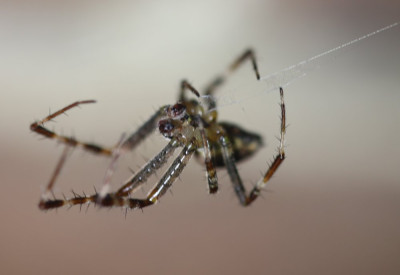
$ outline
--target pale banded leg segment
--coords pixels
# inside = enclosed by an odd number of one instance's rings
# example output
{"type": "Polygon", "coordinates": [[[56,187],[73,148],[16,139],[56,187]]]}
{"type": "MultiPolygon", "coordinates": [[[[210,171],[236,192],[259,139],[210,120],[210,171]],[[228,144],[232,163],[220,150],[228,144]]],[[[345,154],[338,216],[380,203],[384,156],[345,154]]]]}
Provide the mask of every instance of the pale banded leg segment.
{"type": "Polygon", "coordinates": [[[206,175],[208,183],[209,191],[210,194],[215,194],[218,190],[218,180],[216,170],[212,161],[211,154],[211,150],[208,139],[207,139],[203,123],[204,122],[200,121],[199,124],[202,142],[203,142],[204,158],[206,169],[206,175]]]}
{"type": "Polygon", "coordinates": [[[74,194],[73,198],[58,199],[41,201],[39,207],[44,210],[61,207],[65,205],[79,205],[93,203],[106,207],[119,206],[133,209],[136,208],[142,208],[156,203],[162,195],[164,195],[181,173],[195,151],[195,147],[193,143],[188,144],[190,145],[184,147],[180,153],[162,177],[158,183],[149,193],[145,199],[137,199],[126,196],[121,196],[116,193],[112,193],[108,194],[101,199],[98,194],[90,196],[80,195],[74,194]]]}
{"type": "MultiPolygon", "coordinates": [[[[165,194],[167,190],[171,187],[173,183],[179,176],[185,167],[192,156],[196,149],[195,145],[191,142],[189,145],[185,146],[169,168],[160,180],[156,186],[148,195],[146,201],[152,204],[157,202],[160,197],[165,194]]],[[[146,206],[148,205],[143,205],[146,206]]]]}
{"type": "Polygon", "coordinates": [[[149,162],[137,173],[130,178],[116,193],[117,196],[126,196],[132,193],[139,187],[147,181],[147,179],[166,163],[169,158],[174,152],[176,148],[180,146],[180,142],[174,138],[149,162]]]}
{"type": "Polygon", "coordinates": [[[193,143],[188,144],[190,145],[185,146],[177,157],[168,169],[164,174],[155,187],[150,191],[145,199],[138,199],[126,197],[127,196],[122,197],[116,194],[107,195],[104,199],[99,202],[102,206],[108,207],[115,206],[120,206],[132,209],[137,208],[141,208],[155,204],[161,196],[163,196],[172,185],[173,183],[179,176],[195,151],[195,147],[193,143]]]}

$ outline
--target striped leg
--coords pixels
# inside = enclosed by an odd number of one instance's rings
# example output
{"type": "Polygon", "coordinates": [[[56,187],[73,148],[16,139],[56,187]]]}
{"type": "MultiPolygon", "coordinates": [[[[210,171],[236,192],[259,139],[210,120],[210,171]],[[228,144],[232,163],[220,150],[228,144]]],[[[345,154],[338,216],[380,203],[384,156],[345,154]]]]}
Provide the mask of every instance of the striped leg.
{"type": "Polygon", "coordinates": [[[131,203],[130,208],[138,207],[139,208],[154,204],[158,201],[161,196],[165,194],[167,190],[171,187],[173,183],[179,176],[190,159],[194,152],[195,152],[196,148],[193,143],[191,143],[184,147],[181,152],[168,169],[162,177],[158,183],[148,194],[146,199],[142,200],[138,199],[134,200],[131,199],[131,203]]]}
{"type": "Polygon", "coordinates": [[[181,144],[176,139],[172,139],[163,149],[160,153],[159,153],[149,162],[137,173],[130,178],[116,193],[117,196],[126,196],[132,193],[141,185],[146,182],[149,177],[153,174],[166,163],[169,158],[174,152],[175,150],[181,144]]]}
{"type": "Polygon", "coordinates": [[[249,198],[249,204],[257,198],[262,190],[273,175],[285,159],[284,142],[285,135],[286,131],[286,111],[284,101],[283,89],[280,87],[280,95],[281,103],[280,101],[281,109],[281,123],[280,140],[280,144],[278,148],[278,154],[276,155],[274,160],[265,174],[264,177],[259,180],[251,192],[249,198]]]}
{"type": "Polygon", "coordinates": [[[280,141],[280,145],[278,149],[278,153],[275,157],[273,162],[264,176],[260,179],[252,190],[248,196],[246,190],[241,179],[237,169],[233,155],[233,151],[231,143],[227,137],[223,135],[220,138],[220,144],[221,144],[224,161],[226,166],[235,191],[239,199],[240,203],[244,206],[251,204],[259,195],[262,189],[267,183],[285,159],[284,144],[284,137],[286,130],[286,117],[285,106],[283,98],[283,90],[284,89],[280,88],[281,108],[281,126],[280,141]]]}
{"type": "MultiPolygon", "coordinates": [[[[203,123],[200,119],[198,122],[199,126],[204,150],[204,154],[207,177],[209,189],[210,194],[216,193],[218,190],[218,181],[216,171],[211,158],[210,146],[207,138],[205,132],[203,123]]],[[[200,97],[199,92],[186,80],[181,81],[181,88],[179,98],[180,101],[186,102],[188,100],[185,96],[186,91],[189,90],[193,93],[198,97],[200,97]]]]}
{"type": "MultiPolygon", "coordinates": [[[[105,147],[90,143],[81,142],[71,137],[60,135],[42,126],[47,122],[73,108],[83,104],[95,103],[95,100],[86,100],[84,101],[78,101],[67,106],[44,118],[43,120],[35,122],[30,125],[30,129],[35,132],[45,137],[59,140],[61,142],[73,147],[79,146],[93,153],[106,155],[110,157],[115,146],[111,147],[105,147]]],[[[157,121],[164,115],[166,111],[166,106],[162,107],[153,115],[137,130],[130,135],[124,142],[122,146],[123,150],[131,150],[135,147],[151,133],[155,129],[157,125],[157,121]]]]}
{"type": "Polygon", "coordinates": [[[94,144],[81,142],[71,137],[60,135],[42,126],[47,122],[73,108],[83,104],[95,103],[95,100],[86,100],[84,101],[78,101],[69,105],[46,117],[42,121],[35,122],[30,125],[30,129],[35,132],[45,137],[55,139],[70,146],[74,147],[79,146],[93,153],[107,155],[111,155],[112,151],[112,148],[107,148],[94,144]]]}
{"type": "MultiPolygon", "coordinates": [[[[136,146],[152,132],[156,128],[157,122],[166,112],[167,108],[165,106],[161,108],[147,121],[136,131],[123,141],[118,142],[115,146],[109,148],[100,146],[95,144],[81,142],[71,137],[63,136],[51,131],[42,125],[47,122],[73,108],[83,104],[95,103],[95,100],[86,100],[84,101],[78,101],[67,106],[51,114],[40,121],[35,122],[30,125],[30,129],[35,132],[48,138],[52,138],[66,144],[66,148],[63,153],[58,163],[50,181],[47,186],[40,200],[39,207],[46,209],[45,205],[49,204],[52,205],[57,205],[62,202],[59,200],[53,204],[49,199],[53,189],[56,179],[59,175],[67,157],[68,148],[78,146],[93,153],[100,154],[113,157],[110,166],[107,170],[106,174],[100,194],[102,198],[108,193],[110,178],[113,172],[119,157],[127,150],[131,150],[136,146]]],[[[77,201],[76,195],[75,198],[71,201],[77,201]]],[[[83,199],[83,197],[79,197],[79,199],[83,199]]],[[[159,161],[162,158],[158,158],[159,161]]]]}
{"type": "MultiPolygon", "coordinates": [[[[111,177],[115,169],[118,160],[125,152],[133,149],[149,135],[155,129],[160,118],[166,114],[167,106],[163,106],[154,114],[151,117],[126,139],[123,136],[120,142],[115,145],[113,150],[112,159],[109,167],[106,172],[106,175],[104,179],[102,188],[100,189],[99,196],[100,199],[104,198],[108,193],[110,188],[111,177]]],[[[159,167],[155,168],[156,167],[155,163],[152,163],[153,166],[147,168],[145,173],[141,172],[139,177],[136,178],[138,182],[132,181],[128,181],[124,186],[124,188],[129,189],[128,193],[133,191],[133,189],[143,183],[148,176],[155,172],[159,167]]],[[[161,160],[160,156],[157,160],[161,160]]]]}
{"type": "Polygon", "coordinates": [[[147,181],[147,179],[166,163],[169,158],[180,144],[176,139],[172,139],[162,151],[147,164],[135,175],[130,179],[114,194],[108,194],[109,184],[108,174],[110,169],[113,170],[118,157],[118,155],[114,157],[108,170],[102,187],[99,193],[92,196],[80,196],[74,193],[74,197],[69,199],[55,199],[52,190],[56,179],[59,174],[66,159],[69,147],[67,145],[59,161],[48,185],[39,202],[39,208],[43,210],[60,207],[64,205],[68,205],[72,206],[78,204],[80,205],[92,202],[107,206],[111,203],[116,205],[121,204],[129,204],[124,197],[126,197],[137,189],[141,185],[147,181]],[[54,199],[50,199],[51,195],[54,199]]]}
{"type": "Polygon", "coordinates": [[[128,196],[122,196],[117,193],[110,193],[101,198],[97,194],[90,196],[83,195],[83,196],[75,194],[73,198],[53,199],[42,200],[39,205],[40,209],[47,210],[60,207],[66,205],[72,206],[75,205],[80,205],[92,203],[105,207],[119,206],[133,209],[136,208],[142,208],[156,203],[162,195],[164,195],[181,173],[195,151],[195,147],[193,143],[188,144],[190,145],[185,146],[155,187],[149,192],[146,199],[135,199],[128,196]]]}
{"type": "Polygon", "coordinates": [[[199,124],[200,132],[204,150],[204,157],[206,169],[206,174],[208,182],[209,189],[209,193],[212,194],[216,193],[218,190],[218,180],[216,170],[212,161],[211,156],[211,151],[208,139],[207,139],[204,128],[203,122],[200,119],[199,124]]]}
{"type": "Polygon", "coordinates": [[[163,106],[144,123],[123,142],[122,148],[126,150],[131,150],[134,148],[142,141],[153,132],[153,130],[157,127],[157,123],[161,117],[165,116],[166,114],[167,106],[163,106]]]}

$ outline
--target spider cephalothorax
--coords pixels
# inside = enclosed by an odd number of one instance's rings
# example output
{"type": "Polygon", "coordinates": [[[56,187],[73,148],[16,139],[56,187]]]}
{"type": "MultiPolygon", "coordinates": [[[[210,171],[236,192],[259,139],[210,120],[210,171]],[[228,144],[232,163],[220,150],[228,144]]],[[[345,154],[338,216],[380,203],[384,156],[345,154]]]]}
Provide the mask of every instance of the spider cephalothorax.
{"type": "MultiPolygon", "coordinates": [[[[273,162],[263,177],[259,180],[250,193],[246,192],[235,163],[254,154],[262,145],[262,140],[259,135],[245,130],[235,124],[226,122],[219,122],[217,118],[216,103],[212,96],[216,88],[223,84],[227,74],[215,78],[205,90],[205,94],[210,101],[205,105],[199,104],[200,93],[189,83],[185,80],[181,82],[181,86],[178,103],[161,107],[157,112],[136,131],[112,148],[108,148],[78,141],[73,138],[59,135],[43,127],[44,123],[74,107],[82,104],[96,102],[92,100],[76,102],[50,115],[41,121],[31,124],[31,130],[46,137],[57,139],[66,144],[66,148],[40,201],[39,207],[46,210],[60,207],[64,205],[78,205],[93,203],[103,207],[119,206],[129,208],[141,208],[154,204],[165,193],[180,174],[190,159],[194,154],[205,163],[208,183],[210,193],[216,193],[218,189],[218,183],[216,167],[225,167],[241,204],[245,206],[253,202],[258,196],[261,190],[269,180],[283,161],[285,157],[284,146],[284,136],[286,128],[286,117],[282,88],[280,89],[281,105],[281,127],[280,146],[273,162]],[[121,154],[134,148],[151,133],[157,128],[161,134],[169,140],[167,145],[151,160],[143,166],[141,170],[128,179],[116,192],[109,192],[109,180],[107,176],[100,192],[90,196],[74,194],[73,198],[56,199],[51,197],[54,183],[62,167],[67,155],[68,148],[72,146],[79,146],[94,153],[111,156],[112,160],[107,174],[112,174],[116,162],[121,154]],[[149,177],[166,164],[169,159],[178,147],[182,147],[181,151],[166,171],[159,181],[144,199],[131,198],[131,194],[147,181],[149,177]],[[195,95],[195,99],[188,100],[186,96],[187,90],[195,95]]],[[[227,73],[232,72],[247,59],[251,60],[257,79],[260,79],[254,55],[251,50],[247,50],[229,67],[227,73]]]]}

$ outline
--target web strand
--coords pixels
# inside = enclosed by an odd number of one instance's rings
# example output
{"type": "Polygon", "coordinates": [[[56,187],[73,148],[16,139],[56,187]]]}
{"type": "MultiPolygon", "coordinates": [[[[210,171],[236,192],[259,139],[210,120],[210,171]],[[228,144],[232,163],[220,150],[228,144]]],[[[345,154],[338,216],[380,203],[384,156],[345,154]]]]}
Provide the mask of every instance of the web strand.
{"type": "MultiPolygon", "coordinates": [[[[260,80],[264,82],[266,86],[262,91],[244,97],[238,100],[232,95],[216,96],[218,109],[224,107],[243,102],[258,96],[278,89],[281,87],[287,87],[294,81],[307,75],[308,72],[314,71],[320,67],[325,61],[329,60],[326,58],[333,58],[335,53],[356,43],[388,30],[397,26],[400,23],[396,22],[392,24],[345,43],[332,49],[328,50],[283,69],[277,72],[267,75],[261,77],[260,80]]],[[[202,96],[203,100],[207,101],[209,96],[202,96]]]]}

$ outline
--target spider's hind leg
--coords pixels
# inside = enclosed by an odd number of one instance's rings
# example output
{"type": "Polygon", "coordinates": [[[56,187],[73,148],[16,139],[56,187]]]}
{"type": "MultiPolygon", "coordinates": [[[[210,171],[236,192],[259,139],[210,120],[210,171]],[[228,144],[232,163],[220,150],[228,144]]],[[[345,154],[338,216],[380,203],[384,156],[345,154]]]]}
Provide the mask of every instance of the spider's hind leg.
{"type": "Polygon", "coordinates": [[[278,153],[275,157],[274,160],[267,171],[261,179],[257,183],[248,195],[244,186],[236,166],[231,142],[224,134],[220,138],[220,142],[222,149],[223,158],[235,191],[239,199],[240,203],[244,206],[251,204],[259,195],[262,189],[272,177],[279,167],[283,162],[285,158],[284,143],[284,138],[286,131],[286,115],[285,106],[283,98],[283,90],[284,89],[280,88],[281,108],[281,123],[280,140],[280,144],[278,148],[278,153]]]}
{"type": "Polygon", "coordinates": [[[193,141],[183,148],[180,153],[167,170],[159,181],[148,194],[146,198],[144,199],[131,198],[127,196],[131,190],[124,191],[124,189],[120,189],[120,191],[113,194],[110,194],[97,202],[105,207],[116,206],[120,206],[132,209],[138,208],[140,209],[157,203],[161,196],[163,196],[172,185],[173,183],[179,176],[195,151],[196,148],[193,141]]]}
{"type": "MultiPolygon", "coordinates": [[[[252,49],[247,49],[229,66],[224,74],[218,75],[206,87],[205,91],[205,95],[213,95],[214,91],[218,88],[225,82],[227,77],[239,67],[247,60],[250,59],[254,72],[256,76],[257,80],[260,80],[260,76],[257,64],[255,55],[252,49]]],[[[212,109],[216,107],[216,103],[214,99],[213,98],[209,104],[209,109],[212,109]]]]}
{"type": "Polygon", "coordinates": [[[131,208],[137,208],[135,207],[142,208],[154,204],[158,201],[161,196],[165,194],[167,190],[171,187],[173,183],[179,176],[195,151],[195,147],[194,143],[190,143],[185,146],[177,157],[159,181],[157,185],[149,192],[146,199],[129,199],[131,202],[131,208]]]}
{"type": "Polygon", "coordinates": [[[281,86],[280,91],[280,95],[281,103],[280,101],[281,111],[281,123],[280,140],[280,144],[278,148],[278,153],[275,157],[269,168],[265,174],[264,177],[259,180],[252,190],[249,196],[248,201],[249,199],[249,204],[257,198],[261,191],[274,174],[285,159],[284,142],[285,135],[286,131],[286,110],[284,100],[283,90],[281,86]]]}
{"type": "MultiPolygon", "coordinates": [[[[247,49],[228,67],[225,73],[218,75],[206,86],[204,95],[210,96],[209,109],[212,109],[216,107],[216,103],[212,96],[215,90],[221,86],[225,82],[227,77],[239,67],[247,60],[250,59],[255,74],[258,81],[260,78],[260,76],[255,55],[252,49],[247,49]]],[[[198,97],[200,97],[200,93],[186,80],[182,80],[180,88],[179,99],[181,101],[187,101],[185,93],[188,89],[198,97]]]]}

